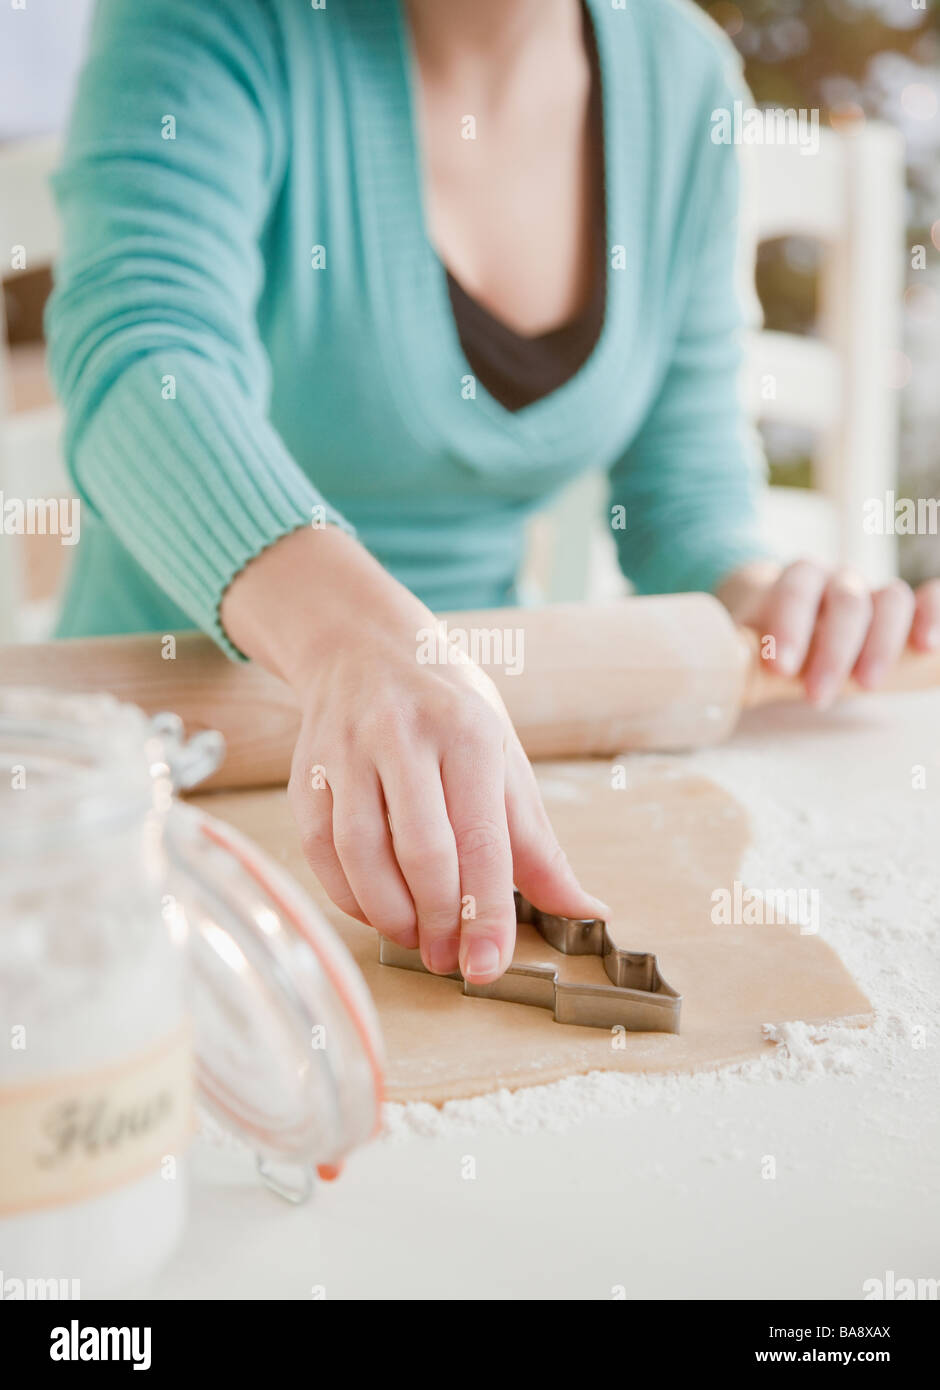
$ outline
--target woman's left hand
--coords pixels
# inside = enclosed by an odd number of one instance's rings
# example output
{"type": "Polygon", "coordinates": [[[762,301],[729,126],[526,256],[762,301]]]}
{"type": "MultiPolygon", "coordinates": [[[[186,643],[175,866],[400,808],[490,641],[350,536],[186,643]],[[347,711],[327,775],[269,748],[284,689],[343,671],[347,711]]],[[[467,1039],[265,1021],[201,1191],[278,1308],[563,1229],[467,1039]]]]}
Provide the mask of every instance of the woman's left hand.
{"type": "Polygon", "coordinates": [[[810,701],[822,708],[832,703],[851,675],[866,690],[879,686],[907,645],[923,651],[940,649],[940,578],[927,581],[915,592],[899,578],[874,591],[856,573],[802,559],[785,567],[763,563],[745,566],[729,575],[716,592],[735,618],[773,641],[765,644],[767,668],[786,676],[800,675],[810,701]]]}

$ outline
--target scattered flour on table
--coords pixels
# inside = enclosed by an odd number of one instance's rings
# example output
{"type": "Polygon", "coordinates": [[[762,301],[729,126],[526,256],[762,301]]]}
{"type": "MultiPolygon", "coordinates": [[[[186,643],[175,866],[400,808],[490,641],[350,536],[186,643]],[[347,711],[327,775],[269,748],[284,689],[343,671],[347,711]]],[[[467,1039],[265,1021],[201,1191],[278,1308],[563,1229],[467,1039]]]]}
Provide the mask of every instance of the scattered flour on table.
{"type": "Polygon", "coordinates": [[[831,944],[874,1006],[875,1021],[865,1028],[840,1024],[819,1027],[796,1021],[764,1027],[774,1047],[759,1059],[717,1070],[670,1075],[593,1072],[546,1085],[452,1101],[439,1108],[426,1103],[385,1106],[386,1138],[459,1135],[485,1128],[507,1132],[562,1131],[588,1118],[620,1116],[648,1106],[677,1110],[690,1097],[757,1083],[809,1084],[822,1077],[865,1078],[869,1103],[877,1107],[878,1093],[920,1099],[929,1090],[936,1105],[936,1050],[940,1027],[940,707],[940,694],[928,692],[848,703],[827,719],[802,706],[783,706],[749,715],[731,744],[686,755],[628,755],[615,760],[628,766],[634,783],[656,776],[706,775],[736,797],[750,813],[753,839],[740,872],[743,883],[817,889],[821,905],[821,936],[831,944]],[[926,768],[926,786],[914,787],[913,768],[926,768]]]}

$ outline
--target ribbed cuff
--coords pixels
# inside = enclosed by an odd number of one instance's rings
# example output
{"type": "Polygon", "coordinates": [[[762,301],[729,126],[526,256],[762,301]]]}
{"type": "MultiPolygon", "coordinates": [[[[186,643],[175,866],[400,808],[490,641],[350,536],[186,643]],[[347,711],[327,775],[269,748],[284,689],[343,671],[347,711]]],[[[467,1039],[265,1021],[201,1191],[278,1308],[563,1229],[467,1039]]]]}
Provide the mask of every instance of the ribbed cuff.
{"type": "Polygon", "coordinates": [[[147,356],[123,372],[96,409],[74,452],[73,473],[86,502],[103,516],[125,546],[174,601],[234,659],[245,659],[227,638],[219,619],[219,604],[229,584],[248,562],[281,537],[306,525],[336,525],[349,532],[353,529],[322,497],[296,463],[257,405],[247,401],[227,372],[196,354],[174,352],[147,356]]]}

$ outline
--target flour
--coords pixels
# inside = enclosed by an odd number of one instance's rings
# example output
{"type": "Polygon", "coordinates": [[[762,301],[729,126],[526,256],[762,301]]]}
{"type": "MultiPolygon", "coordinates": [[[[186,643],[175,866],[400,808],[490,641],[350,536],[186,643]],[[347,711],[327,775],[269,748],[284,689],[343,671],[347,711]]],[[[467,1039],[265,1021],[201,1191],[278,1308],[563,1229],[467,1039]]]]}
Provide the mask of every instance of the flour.
{"type": "Polygon", "coordinates": [[[705,775],[732,793],[752,817],[753,839],[740,872],[743,883],[817,891],[821,905],[820,935],[832,945],[874,1006],[875,1020],[869,1026],[811,1026],[797,1020],[764,1027],[771,1046],[762,1058],[737,1066],[679,1076],[592,1072],[548,1085],[449,1102],[440,1108],[423,1103],[385,1106],[386,1139],[467,1134],[484,1128],[504,1132],[562,1131],[588,1118],[621,1116],[649,1106],[677,1110],[691,1098],[743,1086],[808,1085],[823,1077],[866,1078],[868,1095],[905,1093],[913,1104],[936,1102],[940,980],[940,695],[927,693],[857,699],[825,716],[799,705],[769,708],[746,717],[734,739],[724,746],[682,756],[623,755],[613,761],[626,770],[627,785],[638,785],[653,775],[705,775]]]}

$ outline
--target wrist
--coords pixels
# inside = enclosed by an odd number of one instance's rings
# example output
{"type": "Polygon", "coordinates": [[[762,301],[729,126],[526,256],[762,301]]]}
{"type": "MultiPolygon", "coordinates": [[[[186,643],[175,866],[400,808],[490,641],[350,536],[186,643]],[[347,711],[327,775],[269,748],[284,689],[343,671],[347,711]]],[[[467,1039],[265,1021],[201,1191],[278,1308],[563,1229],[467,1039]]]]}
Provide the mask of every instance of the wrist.
{"type": "Polygon", "coordinates": [[[314,654],[334,646],[343,622],[342,607],[343,584],[336,577],[357,552],[366,553],[356,540],[339,528],[305,526],[287,534],[256,556],[232,579],[220,603],[219,618],[227,637],[238,649],[295,688],[303,682],[304,673],[314,659],[314,654]]]}
{"type": "Polygon", "coordinates": [[[412,643],[417,629],[434,619],[427,608],[385,570],[353,536],[337,527],[306,527],[285,536],[253,560],[231,583],[220,605],[220,618],[231,642],[290,686],[301,699],[337,653],[347,651],[363,638],[371,647],[400,638],[412,643]]]}

